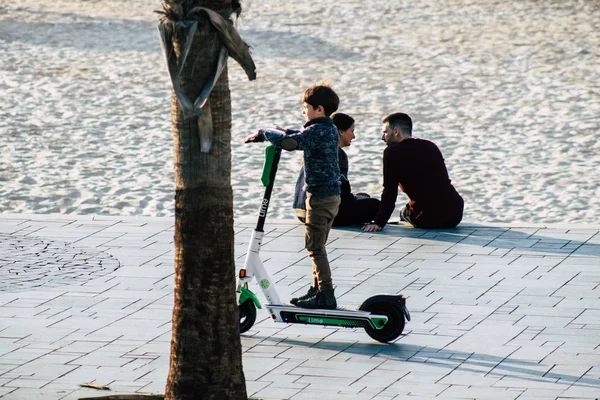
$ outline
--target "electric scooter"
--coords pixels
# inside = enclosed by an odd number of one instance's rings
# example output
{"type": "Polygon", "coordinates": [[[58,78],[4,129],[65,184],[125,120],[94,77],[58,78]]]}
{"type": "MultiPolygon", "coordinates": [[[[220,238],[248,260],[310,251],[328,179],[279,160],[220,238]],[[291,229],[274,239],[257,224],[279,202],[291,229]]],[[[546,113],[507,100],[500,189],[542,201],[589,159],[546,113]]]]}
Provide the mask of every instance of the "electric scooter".
{"type": "Polygon", "coordinates": [[[248,283],[255,278],[267,301],[264,305],[275,322],[295,323],[347,327],[352,328],[364,328],[366,332],[371,338],[384,343],[392,341],[400,336],[405,326],[405,319],[410,322],[410,315],[406,307],[406,298],[401,295],[388,295],[382,294],[371,297],[364,301],[358,310],[342,307],[335,309],[307,309],[284,303],[280,299],[273,281],[260,259],[259,254],[264,233],[264,226],[281,152],[281,148],[271,145],[266,148],[265,161],[261,181],[266,187],[260,207],[258,221],[251,237],[243,268],[239,272],[237,283],[238,307],[241,333],[248,331],[255,323],[257,312],[262,306],[258,298],[248,287],[248,283]]]}

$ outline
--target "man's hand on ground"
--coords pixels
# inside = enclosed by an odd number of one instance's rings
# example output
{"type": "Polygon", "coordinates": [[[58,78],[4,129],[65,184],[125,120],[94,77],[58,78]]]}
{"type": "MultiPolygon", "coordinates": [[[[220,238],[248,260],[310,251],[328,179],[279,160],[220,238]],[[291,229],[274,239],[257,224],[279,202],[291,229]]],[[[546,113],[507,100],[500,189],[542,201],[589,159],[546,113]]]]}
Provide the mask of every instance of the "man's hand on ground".
{"type": "Polygon", "coordinates": [[[367,225],[366,225],[361,229],[365,232],[375,232],[384,229],[376,224],[369,224],[367,225]]]}
{"type": "Polygon", "coordinates": [[[244,143],[253,143],[262,142],[264,141],[264,137],[261,133],[257,131],[257,132],[249,136],[244,139],[244,143]]]}

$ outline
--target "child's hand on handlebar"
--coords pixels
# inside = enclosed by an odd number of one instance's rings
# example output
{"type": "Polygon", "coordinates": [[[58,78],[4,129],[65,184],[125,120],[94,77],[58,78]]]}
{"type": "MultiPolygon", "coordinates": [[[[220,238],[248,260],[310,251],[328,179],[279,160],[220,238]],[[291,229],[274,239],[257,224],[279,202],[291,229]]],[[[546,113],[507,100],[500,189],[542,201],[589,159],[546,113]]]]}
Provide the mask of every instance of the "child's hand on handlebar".
{"type": "Polygon", "coordinates": [[[244,143],[253,143],[264,142],[265,139],[263,134],[260,133],[260,131],[258,131],[253,134],[249,136],[244,139],[244,143]]]}

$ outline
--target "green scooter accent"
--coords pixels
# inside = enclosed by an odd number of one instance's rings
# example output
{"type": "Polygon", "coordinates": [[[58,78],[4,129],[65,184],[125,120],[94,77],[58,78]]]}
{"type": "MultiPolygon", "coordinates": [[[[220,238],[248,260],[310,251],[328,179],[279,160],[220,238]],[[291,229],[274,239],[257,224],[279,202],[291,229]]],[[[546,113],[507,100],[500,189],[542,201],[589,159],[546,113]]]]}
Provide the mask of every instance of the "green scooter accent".
{"type": "Polygon", "coordinates": [[[382,329],[388,320],[386,317],[355,318],[342,318],[329,316],[307,315],[297,315],[297,320],[307,324],[326,325],[348,327],[360,327],[364,328],[372,325],[373,328],[378,330],[382,329]]]}
{"type": "Polygon", "coordinates": [[[376,329],[382,329],[388,321],[388,318],[375,317],[371,317],[370,319],[376,329]]]}
{"type": "Polygon", "coordinates": [[[250,290],[243,286],[240,289],[241,293],[239,299],[239,304],[243,304],[246,300],[251,299],[252,301],[258,309],[262,309],[262,307],[259,300],[255,294],[250,290]]]}
{"type": "Polygon", "coordinates": [[[265,187],[270,184],[270,180],[271,172],[276,151],[276,146],[270,144],[265,150],[265,159],[263,167],[263,173],[262,171],[261,181],[265,187]]]}

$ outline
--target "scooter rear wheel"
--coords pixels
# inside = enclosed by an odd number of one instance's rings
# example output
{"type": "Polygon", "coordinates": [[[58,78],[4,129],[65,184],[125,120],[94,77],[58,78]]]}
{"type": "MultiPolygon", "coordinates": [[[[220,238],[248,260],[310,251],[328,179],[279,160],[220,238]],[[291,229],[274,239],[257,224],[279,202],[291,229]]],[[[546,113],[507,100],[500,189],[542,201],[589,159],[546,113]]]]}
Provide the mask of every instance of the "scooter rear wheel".
{"type": "Polygon", "coordinates": [[[243,333],[247,331],[252,327],[255,322],[257,313],[255,304],[249,299],[238,305],[238,309],[240,321],[240,333],[243,333]]]}
{"type": "Polygon", "coordinates": [[[405,326],[405,320],[404,315],[399,307],[389,302],[378,302],[372,304],[365,308],[365,311],[369,311],[373,314],[384,315],[388,317],[388,320],[382,329],[376,329],[370,326],[365,328],[366,333],[372,338],[380,342],[385,343],[392,341],[399,337],[402,333],[405,326]]]}

